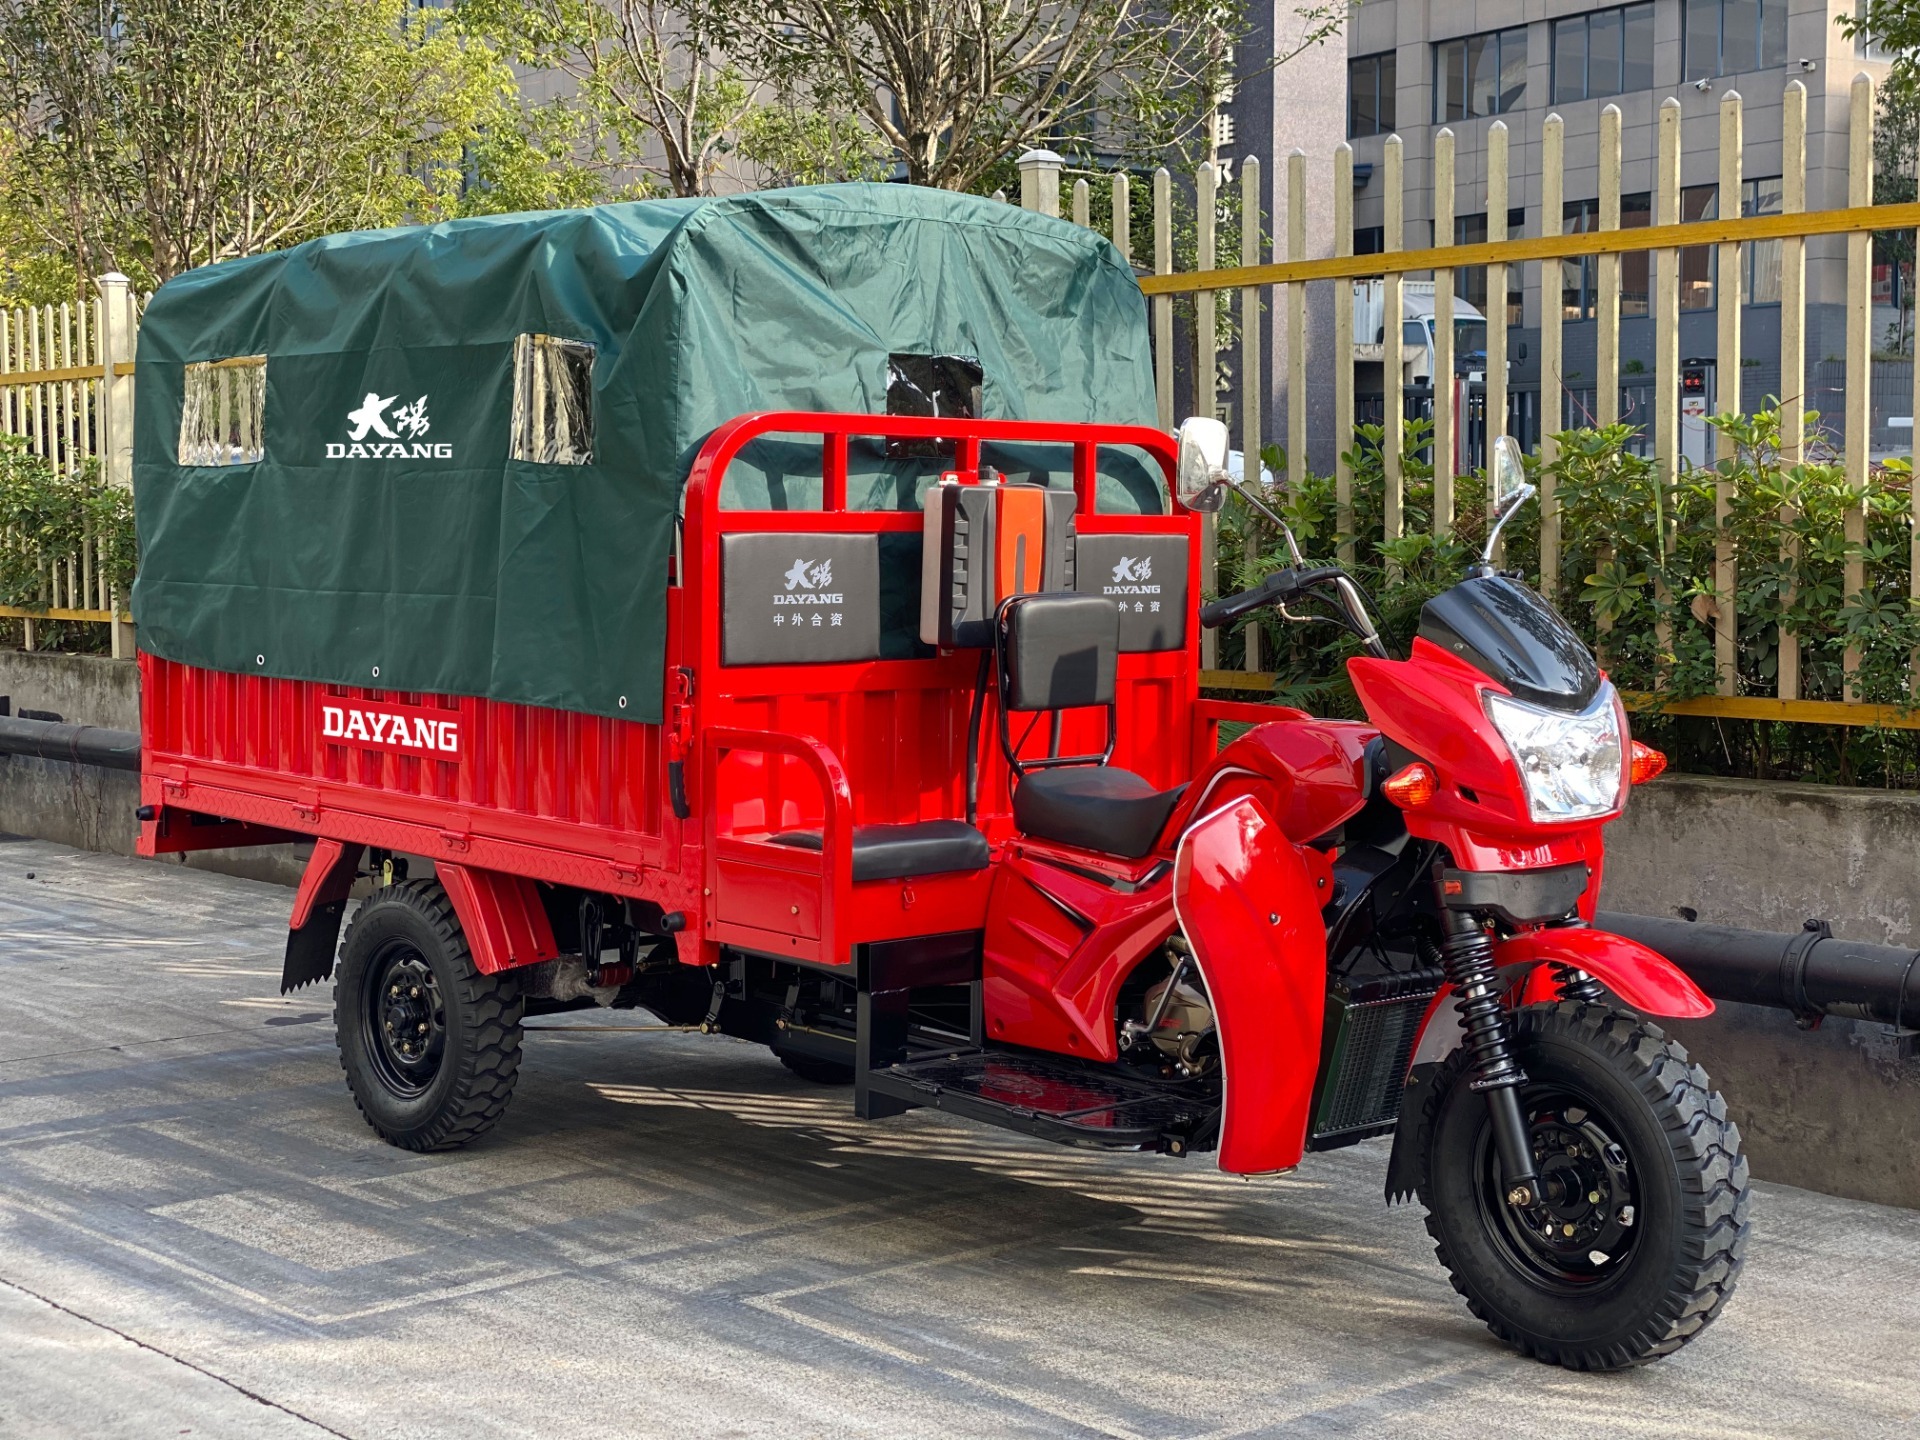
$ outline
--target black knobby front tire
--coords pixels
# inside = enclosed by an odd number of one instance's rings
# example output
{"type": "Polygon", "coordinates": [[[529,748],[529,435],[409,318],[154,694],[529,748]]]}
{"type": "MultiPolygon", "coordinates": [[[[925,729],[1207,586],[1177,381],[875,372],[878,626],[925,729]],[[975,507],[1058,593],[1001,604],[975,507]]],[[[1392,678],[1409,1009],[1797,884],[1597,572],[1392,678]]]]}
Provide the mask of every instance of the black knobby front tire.
{"type": "Polygon", "coordinates": [[[1579,1370],[1608,1370],[1645,1363],[1678,1350],[1716,1317],[1735,1287],[1749,1231],[1748,1167],[1723,1100],[1680,1045],[1644,1019],[1591,1002],[1522,1007],[1511,1016],[1517,1057],[1529,1080],[1520,1093],[1547,1202],[1525,1213],[1505,1205],[1486,1099],[1467,1085],[1469,1058],[1459,1051],[1442,1067],[1429,1093],[1428,1142],[1420,1194],[1438,1257],[1472,1310],[1495,1334],[1533,1358],[1579,1370]]]}
{"type": "Polygon", "coordinates": [[[414,1151],[444,1150],[464,1145],[492,1127],[506,1110],[516,1080],[521,1048],[523,1001],[514,977],[479,973],[448,897],[437,881],[416,880],[384,888],[362,904],[345,937],[335,981],[335,1027],[342,1065],[356,1104],[371,1127],[387,1142],[414,1151]]]}
{"type": "Polygon", "coordinates": [[[851,1085],[854,1080],[854,1068],[849,1065],[808,1055],[776,1050],[775,1054],[786,1068],[800,1078],[815,1083],[827,1085],[851,1085]]]}

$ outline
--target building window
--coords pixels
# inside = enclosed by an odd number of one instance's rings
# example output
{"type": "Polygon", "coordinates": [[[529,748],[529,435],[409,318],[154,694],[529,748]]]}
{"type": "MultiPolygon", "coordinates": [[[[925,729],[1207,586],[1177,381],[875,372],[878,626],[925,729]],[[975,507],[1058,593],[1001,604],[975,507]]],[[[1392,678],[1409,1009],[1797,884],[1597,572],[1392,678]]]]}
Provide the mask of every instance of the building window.
{"type": "Polygon", "coordinates": [[[1653,4],[1644,3],[1572,17],[1552,22],[1552,94],[1556,104],[1650,89],[1653,85],[1653,4]]]}
{"type": "MultiPolygon", "coordinates": [[[[1740,304],[1780,304],[1781,245],[1777,239],[1745,243],[1740,252],[1740,304]]],[[[1717,246],[1693,246],[1681,250],[1680,303],[1682,310],[1708,310],[1717,305],[1717,246]]],[[[1741,216],[1781,213],[1783,195],[1781,177],[1761,177],[1742,182],[1741,216]]],[[[1717,185],[1684,188],[1682,192],[1682,221],[1718,219],[1717,185]]]]}
{"type": "Polygon", "coordinates": [[[1688,81],[1744,72],[1780,68],[1786,63],[1786,29],[1788,0],[1685,0],[1684,23],[1684,78],[1688,81]]]}
{"type": "Polygon", "coordinates": [[[1437,43],[1434,47],[1434,121],[1440,123],[1496,115],[1522,107],[1525,102],[1527,55],[1527,33],[1525,26],[1437,43]]]}
{"type": "MultiPolygon", "coordinates": [[[[1488,315],[1488,268],[1484,266],[1464,266],[1455,269],[1455,296],[1474,306],[1483,316],[1488,315]]],[[[1455,216],[1455,245],[1472,245],[1488,243],[1489,235],[1486,213],[1455,216]]],[[[1507,317],[1509,325],[1523,325],[1522,265],[1515,263],[1507,265],[1507,317]]],[[[1519,238],[1524,226],[1525,208],[1513,208],[1508,211],[1507,238],[1519,238]]]]}
{"type": "Polygon", "coordinates": [[[520,334],[514,341],[514,390],[510,445],[510,459],[544,464],[583,465],[593,462],[592,370],[595,351],[593,344],[538,334],[520,334]]]}
{"type": "Polygon", "coordinates": [[[1396,128],[1396,57],[1393,51],[1349,61],[1348,137],[1355,138],[1392,133],[1396,128]]]}
{"type": "Polygon", "coordinates": [[[183,401],[177,460],[181,466],[220,467],[258,463],[264,456],[264,414],[267,356],[251,356],[185,364],[183,401]]]}
{"type": "MultiPolygon", "coordinates": [[[[1597,314],[1597,256],[1583,256],[1563,260],[1563,317],[1568,320],[1592,319],[1597,314]]],[[[1650,265],[1646,251],[1620,255],[1620,314],[1624,317],[1644,317],[1650,313],[1650,265]]],[[[1593,233],[1599,229],[1599,202],[1596,198],[1564,202],[1563,234],[1593,233]]],[[[1644,228],[1651,224],[1651,195],[1646,191],[1621,196],[1621,229],[1644,228]]]]}
{"type": "Polygon", "coordinates": [[[1353,252],[1356,256],[1385,253],[1385,226],[1377,226],[1355,227],[1353,252]]]}

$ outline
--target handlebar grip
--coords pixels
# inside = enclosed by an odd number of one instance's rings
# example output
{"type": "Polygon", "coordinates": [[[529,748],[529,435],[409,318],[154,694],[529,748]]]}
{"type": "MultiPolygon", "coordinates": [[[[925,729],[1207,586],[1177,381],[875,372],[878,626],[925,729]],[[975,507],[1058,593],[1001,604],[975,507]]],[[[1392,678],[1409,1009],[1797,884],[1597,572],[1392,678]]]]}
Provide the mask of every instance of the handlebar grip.
{"type": "Polygon", "coordinates": [[[1295,592],[1299,585],[1294,569],[1284,569],[1272,573],[1257,586],[1235,595],[1223,597],[1202,606],[1199,612],[1200,624],[1206,628],[1219,628],[1266,604],[1295,592]]]}

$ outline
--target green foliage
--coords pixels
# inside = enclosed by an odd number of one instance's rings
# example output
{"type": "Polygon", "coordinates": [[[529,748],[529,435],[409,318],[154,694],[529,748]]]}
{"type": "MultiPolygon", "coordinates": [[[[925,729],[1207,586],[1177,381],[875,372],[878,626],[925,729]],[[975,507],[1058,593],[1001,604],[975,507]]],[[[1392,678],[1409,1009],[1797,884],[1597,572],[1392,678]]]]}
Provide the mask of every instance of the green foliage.
{"type": "MultiPolygon", "coordinates": [[[[1620,689],[1684,699],[1717,693],[1715,565],[1720,541],[1730,542],[1736,562],[1736,692],[1771,697],[1778,693],[1781,628],[1798,635],[1801,698],[1838,701],[1848,696],[1848,654],[1853,653],[1852,692],[1860,700],[1909,707],[1912,661],[1920,651],[1920,610],[1910,600],[1912,466],[1902,459],[1876,467],[1857,498],[1839,461],[1822,448],[1812,413],[1798,463],[1785,463],[1777,411],[1716,417],[1711,423],[1732,442],[1733,457],[1713,467],[1686,470],[1664,487],[1651,460],[1633,453],[1634,430],[1626,425],[1563,432],[1551,471],[1564,538],[1553,586],[1561,612],[1596,651],[1620,689]],[[1720,483],[1731,490],[1724,525],[1715,516],[1720,483]],[[1861,564],[1865,585],[1847,590],[1848,562],[1861,564]],[[1848,540],[1848,515],[1858,498],[1860,539],[1848,540]]],[[[1309,475],[1279,506],[1311,562],[1353,547],[1352,571],[1377,599],[1389,648],[1404,654],[1426,599],[1459,579],[1480,550],[1485,531],[1483,475],[1458,478],[1453,529],[1435,539],[1433,468],[1419,457],[1431,441],[1429,424],[1408,421],[1403,437],[1403,536],[1384,544],[1382,429],[1364,426],[1350,454],[1352,526],[1341,530],[1333,478],[1309,475]]],[[[1920,739],[1912,732],[1689,720],[1648,715],[1635,721],[1696,769],[1920,786],[1920,739]]],[[[1267,610],[1221,641],[1223,665],[1242,663],[1245,625],[1261,626],[1263,667],[1279,673],[1275,698],[1334,714],[1360,714],[1343,670],[1356,642],[1330,625],[1291,625],[1267,610]]],[[[1239,590],[1290,560],[1272,528],[1236,504],[1222,516],[1220,589],[1239,590]]],[[[1504,564],[1539,584],[1539,506],[1530,503],[1503,533],[1504,564]]],[[[1262,458],[1274,474],[1284,473],[1285,454],[1269,445],[1262,458]]],[[[1528,457],[1533,479],[1542,480],[1538,457],[1528,457]]]]}
{"type": "Polygon", "coordinates": [[[76,476],[58,472],[43,459],[28,452],[23,439],[0,435],[0,532],[14,542],[0,547],[0,604],[33,609],[47,608],[49,558],[77,555],[91,541],[113,593],[125,604],[134,576],[136,551],[130,492],[101,485],[97,465],[91,463],[76,476]]]}
{"type": "Polygon", "coordinates": [[[7,278],[20,299],[43,299],[59,278],[79,284],[117,268],[146,288],[196,265],[281,247],[331,231],[439,218],[501,203],[467,198],[498,186],[515,202],[574,203],[599,196],[591,137],[553,106],[524,105],[507,56],[446,11],[390,0],[21,0],[0,8],[0,103],[7,120],[0,146],[0,225],[7,278]]]}

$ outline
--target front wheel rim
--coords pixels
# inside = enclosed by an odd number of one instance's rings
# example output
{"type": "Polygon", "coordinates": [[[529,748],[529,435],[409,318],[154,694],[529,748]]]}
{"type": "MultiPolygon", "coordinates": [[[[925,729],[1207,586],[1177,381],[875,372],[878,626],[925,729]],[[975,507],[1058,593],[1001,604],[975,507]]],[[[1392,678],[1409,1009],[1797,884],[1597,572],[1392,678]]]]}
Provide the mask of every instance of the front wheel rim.
{"type": "Polygon", "coordinates": [[[1540,1200],[1531,1207],[1508,1206],[1490,1121],[1481,1127],[1472,1169],[1476,1206],[1496,1250],[1508,1267],[1535,1288],[1559,1295],[1590,1295],[1611,1288],[1630,1268],[1646,1224],[1641,1199],[1641,1170],[1620,1137],[1625,1129],[1587,1097],[1566,1086],[1530,1085],[1522,1087],[1520,1101],[1539,1182],[1540,1200]]]}
{"type": "Polygon", "coordinates": [[[408,943],[396,941],[383,946],[367,969],[361,1007],[363,1044],[382,1086],[401,1099],[414,1099],[426,1093],[438,1078],[445,1059],[446,1039],[445,1013],[436,978],[424,956],[408,943]]]}

